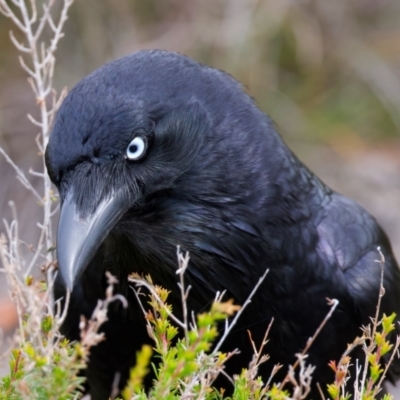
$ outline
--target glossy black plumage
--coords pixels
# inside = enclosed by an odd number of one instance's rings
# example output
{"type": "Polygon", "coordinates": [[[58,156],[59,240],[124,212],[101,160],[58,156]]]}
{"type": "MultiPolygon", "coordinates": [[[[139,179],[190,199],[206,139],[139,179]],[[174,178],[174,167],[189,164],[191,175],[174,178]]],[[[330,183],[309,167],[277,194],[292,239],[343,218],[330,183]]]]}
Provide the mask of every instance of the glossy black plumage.
{"type": "MultiPolygon", "coordinates": [[[[310,351],[309,362],[317,366],[313,379],[324,385],[334,378],[326,363],[337,358],[374,313],[379,290],[380,268],[374,260],[379,259],[376,246],[380,246],[386,258],[384,285],[386,289],[381,311],[400,313],[399,297],[400,275],[387,238],[375,221],[363,208],[329,189],[294,156],[275,131],[271,122],[233,78],[223,72],[201,65],[182,55],[159,51],[142,51],[108,64],[91,74],[72,89],[58,113],[46,153],[47,166],[52,180],[59,189],[62,202],[62,221],[73,221],[66,230],[66,222],[60,222],[58,244],[60,270],[67,285],[74,287],[71,308],[63,329],[68,337],[77,338],[79,314],[89,315],[105,288],[104,272],[108,270],[120,280],[119,291],[128,297],[130,304],[128,311],[116,306],[110,311],[110,322],[104,327],[109,340],[94,349],[88,373],[89,383],[94,399],[106,399],[116,371],[120,372],[124,381],[137,349],[145,342],[149,342],[141,313],[126,283],[128,272],[150,273],[154,281],[173,291],[170,298],[178,314],[181,302],[176,282],[176,248],[178,244],[190,252],[191,260],[185,279],[193,287],[188,306],[196,312],[208,308],[217,290],[227,290],[227,296],[242,304],[267,267],[270,273],[225,344],[225,351],[240,347],[241,353],[228,366],[228,372],[239,372],[251,359],[252,351],[246,330],[251,330],[256,343],[260,343],[271,317],[275,318],[267,350],[272,359],[260,371],[266,379],[274,363],[290,364],[327,313],[326,297],[339,299],[340,306],[310,351]],[[126,159],[126,148],[136,135],[144,138],[148,149],[137,162],[126,159]],[[111,213],[106,222],[99,222],[104,206],[111,213]]],[[[60,285],[56,293],[63,295],[60,285]]]]}

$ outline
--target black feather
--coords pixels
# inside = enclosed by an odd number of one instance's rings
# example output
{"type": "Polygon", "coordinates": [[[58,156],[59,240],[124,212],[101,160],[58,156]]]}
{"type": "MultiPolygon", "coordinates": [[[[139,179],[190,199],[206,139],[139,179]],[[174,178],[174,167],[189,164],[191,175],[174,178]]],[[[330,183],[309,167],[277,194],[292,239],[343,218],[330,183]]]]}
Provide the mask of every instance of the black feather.
{"type": "MultiPolygon", "coordinates": [[[[105,290],[104,272],[108,270],[120,279],[118,290],[129,298],[129,310],[111,309],[110,321],[104,326],[108,341],[94,349],[87,373],[90,390],[95,399],[106,399],[116,372],[120,372],[123,386],[138,349],[149,340],[139,308],[126,283],[128,272],[149,273],[155,282],[169,289],[174,308],[179,314],[180,296],[176,282],[176,245],[190,252],[191,260],[185,279],[193,287],[188,302],[189,308],[197,312],[208,308],[217,290],[227,290],[227,296],[242,304],[264,271],[269,267],[270,272],[223,348],[227,351],[239,347],[242,353],[226,366],[229,373],[236,373],[250,361],[253,352],[246,332],[249,328],[255,341],[259,345],[272,316],[275,320],[266,350],[272,358],[260,371],[266,380],[275,363],[290,364],[328,312],[327,297],[339,299],[340,306],[311,349],[308,361],[317,367],[314,377],[313,394],[318,395],[315,382],[323,386],[334,378],[327,364],[331,359],[337,359],[375,312],[379,289],[380,269],[374,260],[379,259],[378,245],[386,256],[382,312],[399,314],[400,273],[387,238],[373,218],[360,206],[329,189],[298,160],[285,145],[266,115],[260,111],[238,82],[223,72],[202,65],[182,55],[160,51],[142,51],[103,66],[80,82],[68,95],[57,115],[46,153],[46,161],[50,176],[60,191],[63,213],[77,212],[76,226],[96,226],[83,238],[94,255],[90,261],[68,261],[68,255],[60,258],[60,272],[75,279],[71,308],[63,328],[69,338],[78,338],[79,314],[89,315],[105,290]],[[100,223],[95,221],[103,203],[112,204],[116,192],[127,211],[120,217],[100,223]],[[146,154],[136,162],[126,159],[126,149],[133,138],[139,135],[146,138],[146,154]],[[97,239],[105,229],[110,232],[101,244],[97,239]]],[[[74,232],[65,232],[60,224],[58,247],[60,256],[64,240],[79,249],[85,244],[74,242],[74,232]]],[[[394,366],[391,371],[394,379],[397,372],[394,366]]],[[[62,287],[58,285],[58,296],[62,295],[62,287]]]]}

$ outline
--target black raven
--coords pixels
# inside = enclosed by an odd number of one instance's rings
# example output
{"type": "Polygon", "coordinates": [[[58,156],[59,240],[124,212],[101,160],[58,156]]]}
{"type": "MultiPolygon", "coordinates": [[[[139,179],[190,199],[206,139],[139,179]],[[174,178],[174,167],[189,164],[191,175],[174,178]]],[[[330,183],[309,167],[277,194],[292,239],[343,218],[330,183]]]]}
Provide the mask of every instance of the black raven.
{"type": "MultiPolygon", "coordinates": [[[[119,279],[118,291],[128,298],[130,306],[126,310],[115,306],[110,312],[110,321],[103,327],[108,339],[93,350],[87,373],[91,393],[95,400],[107,398],[116,372],[121,374],[121,386],[126,381],[129,368],[135,361],[135,352],[149,340],[141,312],[127,284],[127,275],[132,272],[151,274],[153,280],[171,291],[170,301],[178,313],[181,302],[176,282],[176,245],[189,252],[191,259],[185,278],[192,288],[188,302],[189,309],[197,312],[208,308],[217,291],[223,291],[238,304],[243,303],[264,271],[269,268],[270,272],[225,344],[225,350],[241,349],[241,354],[233,358],[227,368],[229,373],[238,372],[249,363],[253,352],[246,330],[251,330],[254,341],[259,344],[272,317],[274,321],[267,350],[271,357],[260,372],[266,379],[274,363],[290,364],[323,319],[329,308],[325,298],[337,298],[341,304],[310,350],[309,362],[317,367],[313,379],[323,386],[334,378],[327,362],[337,359],[374,313],[378,297],[380,276],[378,245],[386,257],[382,312],[400,314],[400,274],[387,237],[370,214],[357,204],[331,190],[306,168],[285,145],[269,119],[231,76],[221,71],[202,65],[183,55],[156,50],[138,52],[105,65],[85,78],[72,89],[58,112],[46,152],[46,163],[50,177],[59,190],[62,205],[58,229],[57,252],[60,272],[66,287],[73,290],[69,313],[63,329],[68,338],[78,338],[79,315],[90,316],[98,298],[104,297],[106,270],[119,279]]],[[[57,286],[57,297],[63,294],[57,286]]]]}

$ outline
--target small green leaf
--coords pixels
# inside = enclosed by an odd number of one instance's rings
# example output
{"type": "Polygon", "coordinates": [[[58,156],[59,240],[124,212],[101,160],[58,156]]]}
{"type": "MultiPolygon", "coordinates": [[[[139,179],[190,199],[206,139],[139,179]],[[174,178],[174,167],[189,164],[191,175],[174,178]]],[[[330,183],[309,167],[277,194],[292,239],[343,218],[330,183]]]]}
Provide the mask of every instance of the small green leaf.
{"type": "Polygon", "coordinates": [[[382,325],[384,333],[387,334],[392,331],[395,327],[393,323],[396,316],[395,312],[394,314],[393,312],[390,316],[386,316],[384,313],[382,320],[382,325]]]}

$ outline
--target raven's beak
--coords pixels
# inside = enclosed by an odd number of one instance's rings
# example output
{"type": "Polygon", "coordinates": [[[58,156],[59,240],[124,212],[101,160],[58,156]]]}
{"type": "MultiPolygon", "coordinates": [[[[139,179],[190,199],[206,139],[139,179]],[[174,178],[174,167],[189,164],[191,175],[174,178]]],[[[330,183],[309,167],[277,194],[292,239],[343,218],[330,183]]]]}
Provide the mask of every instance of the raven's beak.
{"type": "Polygon", "coordinates": [[[120,190],[113,193],[111,196],[99,203],[94,212],[81,218],[71,192],[68,194],[62,205],[59,221],[57,243],[57,253],[59,268],[62,277],[67,288],[72,291],[74,283],[79,276],[85,269],[106,237],[129,207],[126,191],[120,190]]]}

